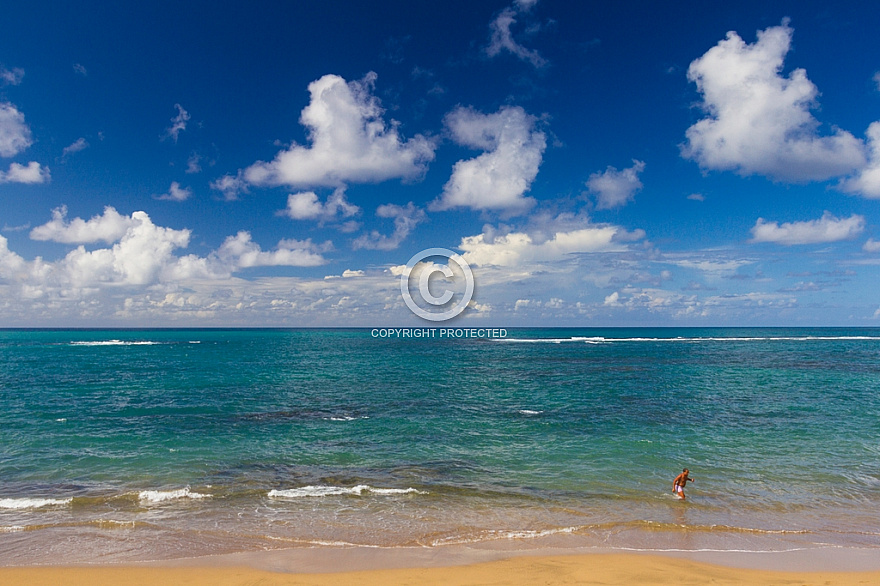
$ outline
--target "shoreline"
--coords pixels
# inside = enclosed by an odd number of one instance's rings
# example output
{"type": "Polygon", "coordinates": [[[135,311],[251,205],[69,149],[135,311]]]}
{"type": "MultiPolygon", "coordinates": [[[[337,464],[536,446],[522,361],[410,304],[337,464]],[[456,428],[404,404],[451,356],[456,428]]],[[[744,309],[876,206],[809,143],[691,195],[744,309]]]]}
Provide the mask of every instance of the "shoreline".
{"type": "Polygon", "coordinates": [[[180,569],[193,568],[236,568],[245,567],[258,571],[290,574],[309,573],[324,574],[394,570],[459,567],[496,562],[510,559],[599,557],[622,556],[635,558],[665,558],[751,571],[824,573],[829,572],[880,572],[880,549],[839,546],[823,546],[764,551],[704,549],[649,549],[614,547],[539,545],[511,542],[505,544],[483,542],[479,543],[435,546],[395,546],[333,545],[256,550],[151,560],[106,561],[10,565],[0,565],[0,572],[10,569],[71,568],[95,569],[130,568],[180,569]]]}
{"type": "Polygon", "coordinates": [[[781,583],[850,585],[880,582],[880,562],[875,550],[825,550],[821,556],[827,562],[836,557],[835,568],[809,569],[797,565],[817,561],[816,551],[768,552],[788,569],[754,567],[755,555],[744,552],[669,552],[572,551],[561,553],[554,549],[518,550],[478,550],[457,547],[455,551],[438,551],[434,548],[413,548],[408,551],[392,548],[310,548],[232,554],[144,563],[0,567],[0,583],[55,586],[59,584],[101,586],[121,583],[144,586],[185,583],[193,586],[255,584],[325,586],[356,583],[365,586],[418,583],[443,585],[470,584],[500,585],[565,584],[659,584],[702,583],[754,585],[781,583]]]}
{"type": "Polygon", "coordinates": [[[370,571],[400,569],[456,567],[520,558],[603,556],[621,556],[669,558],[744,570],[785,572],[800,571],[812,573],[857,571],[880,572],[880,550],[872,548],[838,547],[811,547],[772,551],[655,549],[596,547],[572,547],[545,545],[532,546],[515,542],[499,547],[497,543],[482,542],[477,544],[417,547],[325,546],[242,552],[136,563],[110,564],[106,565],[185,568],[190,567],[231,567],[242,566],[282,573],[336,573],[342,571],[370,571]]]}

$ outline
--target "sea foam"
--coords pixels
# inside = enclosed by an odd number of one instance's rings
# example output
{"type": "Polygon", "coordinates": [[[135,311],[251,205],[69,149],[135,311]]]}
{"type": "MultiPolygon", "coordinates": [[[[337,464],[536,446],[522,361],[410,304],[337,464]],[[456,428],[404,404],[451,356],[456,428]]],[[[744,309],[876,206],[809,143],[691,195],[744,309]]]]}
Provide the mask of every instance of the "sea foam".
{"type": "Polygon", "coordinates": [[[70,342],[70,346],[117,346],[140,345],[155,345],[162,344],[162,342],[150,341],[126,341],[115,339],[110,340],[96,341],[74,341],[70,342]]]}
{"type": "Polygon", "coordinates": [[[62,506],[68,505],[72,500],[72,498],[61,499],[45,498],[5,498],[0,500],[0,509],[31,509],[47,507],[62,506]]]}
{"type": "Polygon", "coordinates": [[[192,492],[188,486],[181,489],[166,491],[148,490],[139,492],[139,500],[146,503],[154,504],[172,500],[185,499],[197,499],[210,498],[211,495],[194,492],[192,492]]]}
{"type": "Polygon", "coordinates": [[[268,497],[273,498],[290,499],[294,498],[331,496],[342,495],[361,495],[368,493],[383,495],[406,494],[426,494],[425,492],[412,488],[401,489],[389,488],[377,488],[366,485],[359,485],[352,487],[344,487],[320,485],[316,486],[306,486],[297,488],[280,490],[274,489],[268,492],[268,497]]]}

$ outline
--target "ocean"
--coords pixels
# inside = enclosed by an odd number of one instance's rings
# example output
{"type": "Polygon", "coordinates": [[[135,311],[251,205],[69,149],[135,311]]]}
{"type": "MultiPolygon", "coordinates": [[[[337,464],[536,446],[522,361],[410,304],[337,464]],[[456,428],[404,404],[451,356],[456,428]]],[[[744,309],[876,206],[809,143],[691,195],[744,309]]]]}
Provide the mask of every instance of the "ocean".
{"type": "Polygon", "coordinates": [[[474,547],[598,547],[624,550],[781,551],[822,547],[880,548],[880,329],[859,328],[646,329],[507,329],[503,338],[378,337],[371,329],[0,330],[0,565],[158,560],[233,552],[302,547],[437,547],[459,543],[474,547]],[[672,495],[672,479],[686,467],[692,472],[685,502],[672,495]]]}

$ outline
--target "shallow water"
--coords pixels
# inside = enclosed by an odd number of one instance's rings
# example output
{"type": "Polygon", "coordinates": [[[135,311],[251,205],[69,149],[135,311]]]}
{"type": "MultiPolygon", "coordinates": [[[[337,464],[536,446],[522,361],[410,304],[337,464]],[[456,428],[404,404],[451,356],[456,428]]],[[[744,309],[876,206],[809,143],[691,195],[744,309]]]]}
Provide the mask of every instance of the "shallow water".
{"type": "Polygon", "coordinates": [[[767,551],[828,545],[880,548],[880,329],[530,329],[507,331],[507,339],[378,339],[368,330],[134,330],[0,331],[0,563],[157,559],[234,551],[328,544],[410,546],[550,539],[579,546],[767,551]],[[671,494],[671,480],[686,465],[696,479],[683,503],[671,494]]]}

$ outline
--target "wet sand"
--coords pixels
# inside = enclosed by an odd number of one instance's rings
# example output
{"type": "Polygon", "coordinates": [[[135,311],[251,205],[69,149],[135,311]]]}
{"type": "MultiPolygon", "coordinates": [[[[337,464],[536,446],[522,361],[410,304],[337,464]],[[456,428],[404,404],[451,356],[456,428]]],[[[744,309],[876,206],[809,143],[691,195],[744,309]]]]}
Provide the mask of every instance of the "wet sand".
{"type": "MultiPolygon", "coordinates": [[[[281,551],[225,556],[133,566],[45,567],[0,568],[0,584],[36,585],[107,586],[122,584],[134,586],[181,584],[196,586],[224,586],[260,584],[266,586],[308,585],[319,586],[354,584],[361,586],[383,586],[397,584],[442,585],[488,585],[593,584],[612,585],[651,584],[659,585],[704,584],[762,586],[770,584],[825,585],[880,584],[880,566],[872,552],[855,552],[852,559],[839,558],[836,565],[834,552],[826,552],[826,562],[838,567],[875,567],[858,571],[827,570],[809,571],[787,571],[734,566],[748,564],[766,564],[770,558],[726,557],[724,551],[717,556],[726,561],[723,565],[668,555],[628,553],[598,553],[563,555],[524,555],[460,565],[462,561],[487,555],[473,552],[459,556],[438,555],[432,549],[401,556],[376,555],[364,550],[318,551],[314,550],[281,551]]],[[[778,557],[774,563],[807,567],[816,562],[816,556],[778,557]]],[[[700,558],[695,552],[679,554],[700,558]]]]}

